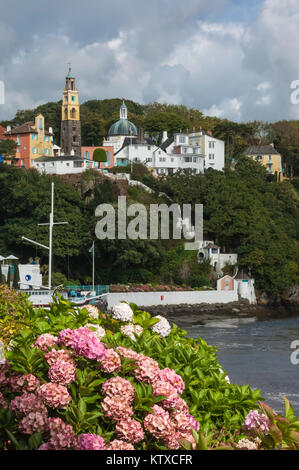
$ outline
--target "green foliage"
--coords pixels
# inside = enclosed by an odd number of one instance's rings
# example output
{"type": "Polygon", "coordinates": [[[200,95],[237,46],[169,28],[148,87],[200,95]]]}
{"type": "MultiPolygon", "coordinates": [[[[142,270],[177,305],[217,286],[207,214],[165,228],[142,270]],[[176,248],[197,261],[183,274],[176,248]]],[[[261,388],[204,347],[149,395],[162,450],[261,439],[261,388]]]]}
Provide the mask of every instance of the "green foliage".
{"type": "Polygon", "coordinates": [[[17,144],[14,140],[8,139],[6,140],[0,140],[0,155],[2,155],[7,158],[10,157],[14,158],[16,153],[17,145],[17,144]]]}
{"type": "Polygon", "coordinates": [[[105,150],[100,148],[99,148],[95,150],[93,154],[93,160],[97,162],[107,162],[107,154],[105,150]]]}

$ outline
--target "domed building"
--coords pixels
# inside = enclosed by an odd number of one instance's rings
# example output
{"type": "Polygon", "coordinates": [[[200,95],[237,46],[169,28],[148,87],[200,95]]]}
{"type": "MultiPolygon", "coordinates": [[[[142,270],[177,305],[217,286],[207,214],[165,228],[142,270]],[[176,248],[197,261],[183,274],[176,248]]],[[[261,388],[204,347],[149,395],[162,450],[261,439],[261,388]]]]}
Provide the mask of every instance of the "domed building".
{"type": "Polygon", "coordinates": [[[111,126],[108,132],[107,139],[103,141],[103,147],[113,147],[114,151],[114,166],[125,166],[132,162],[140,162],[151,165],[153,152],[156,146],[150,139],[144,138],[142,129],[137,129],[136,125],[129,121],[127,117],[128,113],[127,106],[123,100],[120,110],[120,119],[111,126]]]}
{"type": "Polygon", "coordinates": [[[136,126],[131,122],[127,119],[127,108],[124,102],[124,100],[120,109],[120,119],[109,128],[108,135],[109,137],[114,136],[136,136],[138,135],[138,131],[136,126]]]}

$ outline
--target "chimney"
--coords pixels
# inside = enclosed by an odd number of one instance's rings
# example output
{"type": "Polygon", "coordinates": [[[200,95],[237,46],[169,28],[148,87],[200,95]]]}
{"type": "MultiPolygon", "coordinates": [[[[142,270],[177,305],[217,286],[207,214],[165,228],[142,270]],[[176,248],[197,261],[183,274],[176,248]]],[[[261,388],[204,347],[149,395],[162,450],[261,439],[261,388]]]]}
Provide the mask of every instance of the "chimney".
{"type": "Polygon", "coordinates": [[[144,139],[144,133],[143,128],[139,128],[138,131],[138,139],[140,143],[142,143],[144,139]]]}
{"type": "Polygon", "coordinates": [[[9,132],[11,131],[11,126],[9,125],[7,125],[6,131],[9,132]]]}
{"type": "Polygon", "coordinates": [[[163,131],[162,142],[160,143],[164,143],[168,138],[168,136],[167,131],[163,131]]]}
{"type": "Polygon", "coordinates": [[[53,134],[53,128],[51,127],[49,127],[49,133],[52,134],[53,134]]]}
{"type": "Polygon", "coordinates": [[[270,147],[271,145],[274,149],[274,143],[270,143],[270,147]]]}
{"type": "Polygon", "coordinates": [[[75,152],[73,148],[71,151],[71,156],[74,156],[75,154],[75,152]]]}

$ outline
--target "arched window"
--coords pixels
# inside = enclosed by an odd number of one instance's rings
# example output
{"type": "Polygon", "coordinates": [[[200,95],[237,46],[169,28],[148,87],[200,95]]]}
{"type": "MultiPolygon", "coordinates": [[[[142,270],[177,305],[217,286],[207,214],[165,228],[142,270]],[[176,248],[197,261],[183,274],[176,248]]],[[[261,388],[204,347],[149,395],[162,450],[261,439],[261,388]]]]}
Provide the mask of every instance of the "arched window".
{"type": "Polygon", "coordinates": [[[74,119],[76,118],[76,109],[74,108],[72,108],[71,113],[71,118],[74,119]]]}
{"type": "Polygon", "coordinates": [[[66,107],[64,110],[65,119],[67,119],[68,115],[68,111],[66,107]]]}

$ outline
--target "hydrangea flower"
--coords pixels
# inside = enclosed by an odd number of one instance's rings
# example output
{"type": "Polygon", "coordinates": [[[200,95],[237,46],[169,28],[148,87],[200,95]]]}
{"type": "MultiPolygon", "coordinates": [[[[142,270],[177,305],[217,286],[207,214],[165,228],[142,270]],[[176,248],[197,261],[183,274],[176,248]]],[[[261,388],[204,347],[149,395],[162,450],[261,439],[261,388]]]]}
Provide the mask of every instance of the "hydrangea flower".
{"type": "Polygon", "coordinates": [[[107,373],[118,372],[121,370],[121,360],[119,355],[112,349],[106,349],[105,356],[101,366],[102,370],[107,373]]]}
{"type": "Polygon", "coordinates": [[[119,320],[123,322],[132,322],[133,318],[133,311],[129,305],[125,303],[119,303],[121,304],[114,305],[112,308],[112,316],[115,320],[119,320]]]}
{"type": "Polygon", "coordinates": [[[17,391],[18,392],[22,391],[33,392],[39,387],[39,381],[34,375],[30,374],[14,374],[10,377],[9,384],[10,386],[13,391],[17,391]]]}
{"type": "Polygon", "coordinates": [[[38,412],[31,412],[24,417],[20,422],[18,427],[21,432],[25,434],[32,434],[36,432],[40,432],[43,433],[43,432],[48,430],[48,416],[46,413],[42,413],[37,411],[38,412]]]}
{"type": "Polygon", "coordinates": [[[156,316],[152,318],[159,319],[159,322],[158,322],[152,326],[152,330],[156,333],[161,337],[166,337],[170,334],[171,328],[171,327],[167,319],[159,315],[156,316]]]}
{"type": "Polygon", "coordinates": [[[167,398],[161,402],[164,407],[169,409],[174,408],[178,395],[177,391],[170,383],[166,382],[159,381],[156,381],[152,384],[153,390],[154,397],[155,396],[163,395],[167,398]]]}
{"type": "Polygon", "coordinates": [[[90,330],[94,332],[94,333],[100,341],[106,334],[106,332],[104,328],[99,325],[95,324],[93,324],[89,323],[84,326],[90,329],[90,330]]]}
{"type": "Polygon", "coordinates": [[[17,396],[11,401],[9,406],[10,410],[18,415],[22,414],[26,415],[31,412],[40,412],[46,415],[47,410],[45,405],[41,399],[34,393],[24,393],[23,395],[17,396]]]}
{"type": "Polygon", "coordinates": [[[117,398],[113,398],[108,396],[107,395],[101,403],[101,407],[106,417],[110,418],[115,421],[117,421],[129,418],[133,415],[133,409],[129,403],[126,399],[117,398]]]}
{"type": "Polygon", "coordinates": [[[54,336],[51,334],[46,333],[44,334],[39,336],[34,344],[34,346],[41,350],[45,352],[48,352],[50,348],[51,349],[57,344],[58,338],[54,336]]]}
{"type": "Polygon", "coordinates": [[[8,408],[8,405],[2,393],[0,391],[0,410],[1,408],[3,409],[8,408]]]}
{"type": "Polygon", "coordinates": [[[245,438],[243,438],[238,442],[236,446],[238,449],[247,450],[257,450],[258,448],[258,442],[254,442],[245,438]]]}
{"type": "Polygon", "coordinates": [[[72,354],[71,352],[67,350],[62,349],[60,350],[53,350],[49,352],[45,355],[45,358],[47,362],[50,366],[54,364],[55,362],[59,361],[70,362],[70,363],[75,365],[72,354]]]}
{"type": "Polygon", "coordinates": [[[94,434],[90,434],[84,433],[86,434],[80,434],[77,438],[77,445],[78,450],[103,450],[104,446],[104,440],[101,436],[94,434]]]}
{"type": "Polygon", "coordinates": [[[67,424],[60,418],[49,418],[48,423],[50,435],[49,445],[56,450],[71,449],[75,449],[77,444],[74,431],[71,425],[67,424]]]}
{"type": "Polygon", "coordinates": [[[185,385],[183,380],[180,375],[176,374],[177,373],[173,370],[168,368],[163,368],[165,369],[160,370],[155,379],[156,380],[160,381],[167,382],[173,386],[177,391],[180,394],[184,391],[185,385]]]}
{"type": "Polygon", "coordinates": [[[124,357],[129,359],[133,359],[137,360],[139,356],[139,354],[135,351],[129,348],[121,347],[117,347],[116,349],[120,355],[124,357]]]}
{"type": "Polygon", "coordinates": [[[163,414],[149,413],[145,418],[143,423],[146,430],[159,440],[163,439],[167,439],[174,434],[175,430],[175,426],[171,421],[169,415],[163,414]]]}
{"type": "Polygon", "coordinates": [[[135,450],[133,445],[124,441],[115,439],[116,440],[111,441],[105,448],[105,450],[135,450]]]}
{"type": "Polygon", "coordinates": [[[134,374],[136,378],[146,383],[150,383],[154,381],[158,374],[160,370],[159,366],[157,362],[151,358],[145,356],[141,357],[139,354],[137,362],[137,366],[134,371],[134,374]]]}
{"type": "Polygon", "coordinates": [[[89,305],[85,305],[79,308],[84,309],[86,309],[88,312],[90,317],[95,318],[93,319],[98,319],[99,313],[98,308],[95,306],[88,304],[89,305]]]}
{"type": "Polygon", "coordinates": [[[130,418],[128,418],[124,420],[120,420],[117,424],[115,430],[118,436],[119,437],[124,440],[132,443],[136,443],[141,441],[144,437],[144,432],[140,423],[134,419],[130,418]]]}
{"type": "Polygon", "coordinates": [[[75,371],[75,367],[73,363],[69,361],[67,362],[60,360],[58,360],[51,365],[48,373],[50,381],[59,384],[64,385],[68,385],[74,381],[75,381],[76,377],[75,371]]]}
{"type": "Polygon", "coordinates": [[[130,323],[126,325],[122,325],[120,329],[121,331],[124,335],[129,337],[132,341],[136,341],[135,333],[138,337],[144,331],[142,327],[139,325],[130,323]]]}
{"type": "Polygon", "coordinates": [[[255,410],[251,410],[245,418],[244,427],[246,431],[250,431],[253,430],[262,432],[266,434],[270,433],[269,432],[269,428],[271,424],[269,419],[266,415],[262,414],[255,410]]]}
{"type": "Polygon", "coordinates": [[[130,403],[134,400],[135,390],[133,385],[127,380],[121,377],[112,377],[105,382],[102,386],[102,391],[105,396],[113,398],[119,398],[126,401],[130,403]]]}
{"type": "Polygon", "coordinates": [[[71,396],[68,392],[66,387],[62,385],[54,383],[45,383],[39,388],[37,392],[38,396],[42,399],[45,404],[51,408],[61,408],[65,409],[71,400],[71,396]]]}
{"type": "Polygon", "coordinates": [[[81,327],[74,331],[72,337],[72,341],[71,346],[74,350],[76,354],[82,356],[87,359],[101,361],[105,358],[105,349],[104,345],[100,342],[95,333],[87,328],[81,327]]]}

